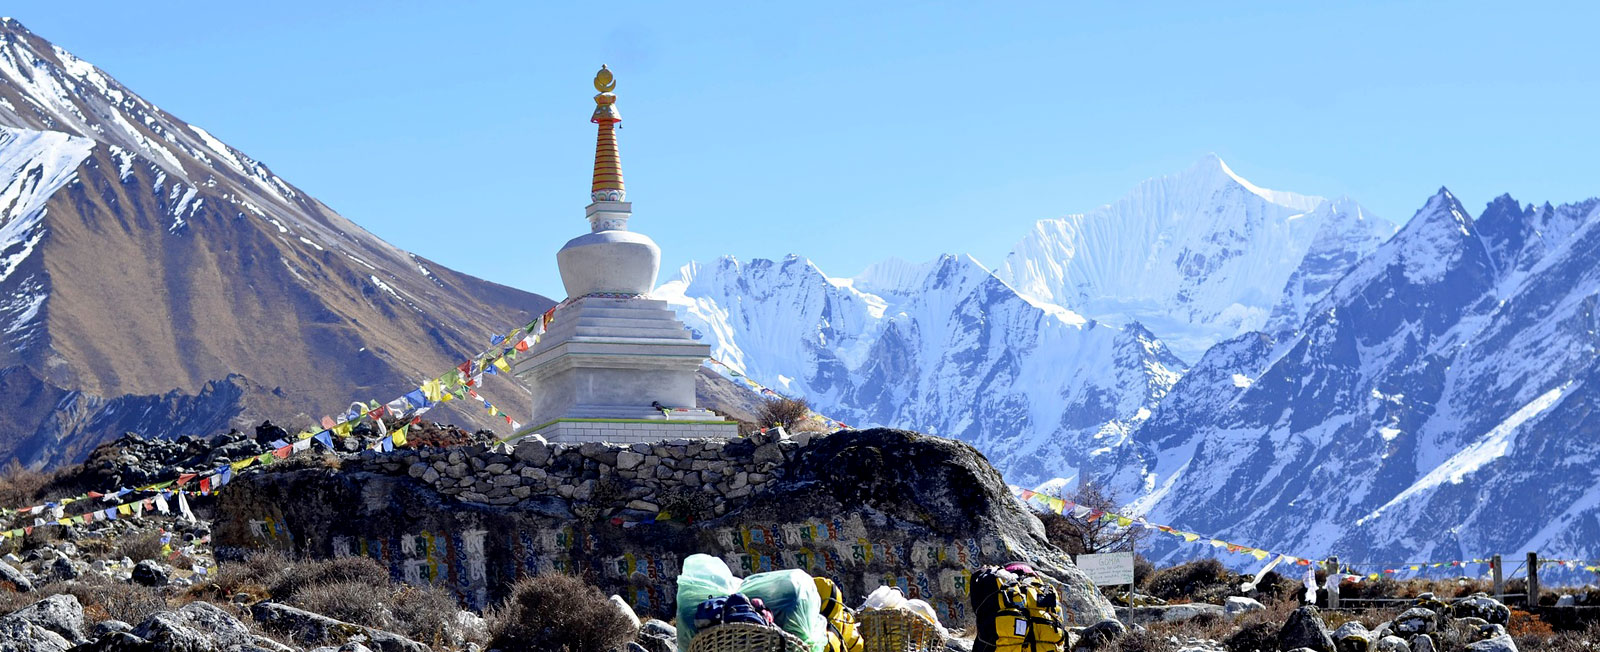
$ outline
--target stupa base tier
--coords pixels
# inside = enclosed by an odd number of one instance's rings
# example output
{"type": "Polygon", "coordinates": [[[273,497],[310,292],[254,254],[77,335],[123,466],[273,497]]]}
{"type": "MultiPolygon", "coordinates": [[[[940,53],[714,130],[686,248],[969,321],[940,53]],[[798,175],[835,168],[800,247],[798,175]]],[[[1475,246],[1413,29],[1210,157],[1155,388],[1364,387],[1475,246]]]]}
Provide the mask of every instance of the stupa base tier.
{"type": "Polygon", "coordinates": [[[597,418],[593,419],[564,418],[528,429],[528,433],[538,433],[550,442],[652,443],[673,439],[731,438],[738,436],[738,424],[712,415],[717,420],[620,419],[597,418]]]}

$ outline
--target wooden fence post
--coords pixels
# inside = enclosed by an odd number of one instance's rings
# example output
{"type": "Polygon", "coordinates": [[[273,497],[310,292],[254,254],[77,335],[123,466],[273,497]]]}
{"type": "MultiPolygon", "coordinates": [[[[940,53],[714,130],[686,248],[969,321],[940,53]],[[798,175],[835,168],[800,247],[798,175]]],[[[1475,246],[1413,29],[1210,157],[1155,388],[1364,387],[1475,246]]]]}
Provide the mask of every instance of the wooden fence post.
{"type": "Polygon", "coordinates": [[[1528,552],[1527,557],[1527,604],[1530,610],[1539,606],[1538,600],[1539,593],[1538,562],[1538,556],[1537,552],[1528,552]]]}
{"type": "Polygon", "coordinates": [[[1494,597],[1498,600],[1504,603],[1504,578],[1502,557],[1499,553],[1492,556],[1491,565],[1492,577],[1494,597]]]}
{"type": "Polygon", "coordinates": [[[1328,606],[1331,610],[1340,608],[1340,597],[1339,593],[1342,582],[1340,576],[1340,570],[1339,561],[1337,556],[1330,556],[1326,562],[1326,571],[1329,577],[1335,580],[1328,584],[1328,606]]]}

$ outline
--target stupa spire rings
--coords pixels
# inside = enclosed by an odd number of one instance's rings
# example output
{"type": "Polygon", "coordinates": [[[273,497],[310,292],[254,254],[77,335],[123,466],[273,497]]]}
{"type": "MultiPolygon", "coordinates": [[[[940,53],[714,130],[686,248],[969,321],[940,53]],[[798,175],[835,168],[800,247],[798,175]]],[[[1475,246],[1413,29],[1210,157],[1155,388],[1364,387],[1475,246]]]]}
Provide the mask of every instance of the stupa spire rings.
{"type": "Polygon", "coordinates": [[[594,98],[596,106],[590,121],[598,125],[597,141],[591,192],[591,200],[595,202],[621,202],[626,200],[626,196],[615,132],[616,124],[622,120],[615,104],[616,81],[612,72],[604,64],[596,75],[593,83],[596,90],[601,91],[594,98]]]}

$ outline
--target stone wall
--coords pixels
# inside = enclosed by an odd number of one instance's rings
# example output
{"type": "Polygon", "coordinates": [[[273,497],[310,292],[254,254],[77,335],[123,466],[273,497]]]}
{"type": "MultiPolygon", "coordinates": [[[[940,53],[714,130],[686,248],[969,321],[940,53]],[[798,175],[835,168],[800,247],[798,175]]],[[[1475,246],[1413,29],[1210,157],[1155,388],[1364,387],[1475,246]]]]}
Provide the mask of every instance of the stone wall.
{"type": "Polygon", "coordinates": [[[569,442],[651,443],[682,438],[721,438],[738,437],[739,423],[731,421],[698,421],[688,420],[676,421],[664,420],[562,420],[538,428],[537,431],[551,441],[569,442]]]}
{"type": "Polygon", "coordinates": [[[966,444],[900,430],[844,431],[812,440],[685,440],[633,445],[520,443],[515,447],[406,450],[347,459],[342,469],[268,467],[266,472],[237,479],[220,495],[215,540],[219,556],[237,556],[258,548],[274,548],[309,556],[366,555],[382,561],[398,579],[448,586],[471,608],[490,606],[520,576],[551,571],[574,572],[631,602],[639,612],[669,617],[675,604],[675,579],[683,558],[698,551],[722,557],[739,574],[797,567],[839,581],[852,603],[885,583],[933,604],[947,625],[969,622],[966,589],[972,568],[982,564],[1024,559],[1063,583],[1065,602],[1077,622],[1092,623],[1111,616],[1110,606],[1059,551],[1045,543],[1041,524],[1016,502],[987,460],[966,444]]]}

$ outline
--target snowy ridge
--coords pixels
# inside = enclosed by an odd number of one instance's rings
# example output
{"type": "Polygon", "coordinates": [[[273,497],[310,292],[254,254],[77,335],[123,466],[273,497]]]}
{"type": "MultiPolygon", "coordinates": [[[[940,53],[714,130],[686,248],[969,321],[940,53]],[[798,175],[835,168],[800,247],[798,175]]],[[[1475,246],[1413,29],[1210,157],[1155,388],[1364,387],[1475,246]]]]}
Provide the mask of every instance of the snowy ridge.
{"type": "Polygon", "coordinates": [[[1075,475],[1079,467],[1126,444],[1127,435],[1182,374],[1181,364],[1157,339],[1136,325],[1120,329],[1088,320],[1066,310],[1024,299],[970,256],[946,256],[922,265],[893,261],[875,266],[855,279],[829,278],[810,261],[792,256],[780,262],[757,260],[745,264],[728,257],[708,266],[691,264],[652,295],[669,302],[697,337],[713,346],[713,355],[774,389],[805,397],[819,410],[849,423],[896,425],[971,441],[1016,478],[1044,478],[1075,475]]]}
{"type": "Polygon", "coordinates": [[[1087,213],[1040,221],[1013,249],[996,273],[1023,294],[1112,324],[1143,323],[1187,359],[1198,359],[1200,353],[1220,340],[1265,327],[1285,287],[1316,245],[1321,256],[1338,256],[1340,246],[1357,258],[1371,252],[1394,228],[1346,200],[1320,211],[1321,198],[1263,189],[1239,177],[1213,155],[1179,174],[1146,181],[1119,201],[1087,213]]]}
{"type": "Polygon", "coordinates": [[[0,328],[11,351],[18,351],[32,343],[34,326],[47,295],[43,279],[34,274],[18,275],[18,271],[33,254],[46,233],[42,223],[46,202],[52,194],[75,179],[78,166],[88,157],[94,145],[93,141],[64,134],[0,127],[0,194],[0,328]]]}
{"type": "MultiPolygon", "coordinates": [[[[1310,556],[1338,553],[1344,559],[1469,558],[1536,548],[1549,555],[1592,557],[1600,552],[1600,502],[1592,488],[1600,479],[1590,414],[1600,362],[1600,341],[1594,336],[1600,283],[1600,201],[1525,209],[1507,197],[1497,198],[1476,220],[1443,188],[1390,241],[1351,267],[1311,309],[1304,323],[1273,342],[1259,334],[1220,344],[1192,369],[1134,437],[1135,444],[1114,477],[1119,490],[1141,496],[1138,506],[1156,520],[1234,536],[1258,546],[1310,556]]],[[[1162,546],[1155,554],[1175,557],[1195,554],[1180,546],[1162,546]]]]}

